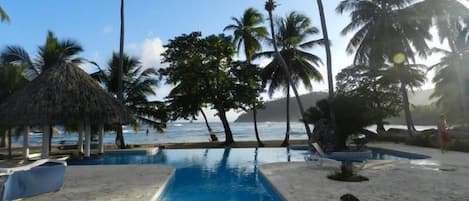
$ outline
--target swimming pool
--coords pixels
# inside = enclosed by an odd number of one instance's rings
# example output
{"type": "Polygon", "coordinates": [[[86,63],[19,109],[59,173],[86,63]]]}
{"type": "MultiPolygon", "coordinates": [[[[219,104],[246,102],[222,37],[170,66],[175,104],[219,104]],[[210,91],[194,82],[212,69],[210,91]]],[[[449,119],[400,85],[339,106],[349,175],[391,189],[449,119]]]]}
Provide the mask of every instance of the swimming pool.
{"type": "MultiPolygon", "coordinates": [[[[304,157],[309,154],[308,150],[302,149],[272,148],[234,148],[230,149],[162,149],[155,155],[148,155],[144,152],[106,153],[103,158],[73,161],[68,164],[72,165],[127,164],[163,164],[172,166],[176,168],[176,174],[164,195],[161,201],[217,201],[221,200],[234,201],[249,201],[253,200],[266,201],[280,201],[281,199],[265,182],[257,170],[258,165],[268,163],[277,162],[304,161],[304,157]]],[[[411,158],[416,160],[417,155],[403,152],[396,153],[395,151],[380,149],[372,149],[373,156],[379,159],[386,158],[396,160],[411,158]]]]}

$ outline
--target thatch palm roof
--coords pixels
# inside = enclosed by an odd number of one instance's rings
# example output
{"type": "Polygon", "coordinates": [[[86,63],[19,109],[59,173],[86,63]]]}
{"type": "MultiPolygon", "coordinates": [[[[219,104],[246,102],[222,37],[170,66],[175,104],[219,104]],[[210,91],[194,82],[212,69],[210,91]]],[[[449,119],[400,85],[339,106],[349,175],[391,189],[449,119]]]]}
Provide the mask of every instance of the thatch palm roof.
{"type": "Polygon", "coordinates": [[[0,104],[0,125],[11,127],[21,126],[60,125],[74,125],[88,120],[92,124],[97,124],[99,123],[112,124],[118,123],[123,124],[128,123],[133,120],[128,111],[123,104],[119,103],[114,97],[99,86],[97,82],[81,69],[74,65],[70,64],[66,64],[48,69],[31,82],[26,84],[23,88],[17,91],[0,104]]]}

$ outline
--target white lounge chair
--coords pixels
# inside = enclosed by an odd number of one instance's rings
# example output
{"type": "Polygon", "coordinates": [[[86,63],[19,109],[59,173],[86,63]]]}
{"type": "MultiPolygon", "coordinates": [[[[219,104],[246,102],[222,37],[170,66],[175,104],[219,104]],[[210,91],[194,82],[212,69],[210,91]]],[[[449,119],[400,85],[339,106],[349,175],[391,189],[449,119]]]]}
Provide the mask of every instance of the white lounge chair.
{"type": "Polygon", "coordinates": [[[0,175],[3,187],[1,192],[0,201],[5,201],[34,196],[44,193],[57,191],[62,188],[65,174],[65,170],[67,163],[63,161],[52,159],[41,159],[30,164],[22,166],[10,168],[0,168],[0,175]]]}
{"type": "Polygon", "coordinates": [[[345,161],[360,162],[368,160],[371,156],[372,155],[371,151],[368,150],[364,151],[342,152],[334,152],[328,153],[326,154],[319,145],[315,142],[314,142],[310,144],[312,145],[312,146],[316,151],[320,157],[331,159],[339,161],[345,161]]]}

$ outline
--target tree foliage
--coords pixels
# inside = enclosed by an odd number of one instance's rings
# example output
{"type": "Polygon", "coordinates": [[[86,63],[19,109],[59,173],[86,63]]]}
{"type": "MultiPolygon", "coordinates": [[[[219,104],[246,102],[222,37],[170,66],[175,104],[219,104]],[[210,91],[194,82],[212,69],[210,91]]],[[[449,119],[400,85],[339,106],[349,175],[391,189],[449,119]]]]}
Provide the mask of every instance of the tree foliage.
{"type": "MultiPolygon", "coordinates": [[[[158,82],[157,71],[153,68],[144,68],[136,57],[131,57],[124,54],[123,77],[123,91],[124,103],[133,114],[138,123],[145,124],[150,126],[157,130],[162,131],[166,127],[167,116],[164,103],[160,101],[153,101],[148,99],[148,96],[156,95],[155,87],[157,86],[158,82]]],[[[112,57],[109,61],[105,70],[101,70],[91,75],[98,81],[112,94],[116,95],[118,91],[117,86],[117,81],[119,62],[119,55],[114,52],[112,57]]],[[[138,124],[132,125],[137,128],[138,124]]]]}
{"type": "Polygon", "coordinates": [[[356,97],[363,101],[363,104],[367,105],[369,114],[373,117],[374,121],[377,125],[378,131],[382,131],[384,128],[384,119],[395,116],[398,116],[400,111],[402,110],[402,98],[399,93],[399,88],[396,84],[392,84],[383,82],[383,74],[385,70],[381,68],[369,68],[363,65],[354,65],[343,69],[336,77],[337,83],[337,93],[345,96],[356,97]]]}
{"type": "Polygon", "coordinates": [[[37,57],[35,58],[31,58],[27,51],[23,48],[19,46],[8,46],[1,52],[0,59],[2,63],[7,64],[20,65],[26,67],[25,77],[29,80],[33,79],[43,71],[47,69],[68,63],[79,65],[85,62],[95,63],[78,56],[83,50],[81,46],[78,42],[69,39],[61,40],[58,39],[53,32],[48,31],[45,43],[38,48],[37,57]]]}
{"type": "MultiPolygon", "coordinates": [[[[312,89],[312,85],[311,80],[321,81],[322,77],[320,73],[317,69],[322,63],[321,59],[317,56],[306,51],[308,49],[325,44],[322,39],[312,40],[306,40],[310,37],[319,33],[318,29],[312,26],[310,19],[304,15],[296,12],[290,12],[286,18],[282,18],[277,21],[278,33],[276,34],[278,46],[280,47],[280,53],[286,62],[290,73],[295,84],[301,83],[308,89],[312,89]]],[[[282,70],[280,62],[278,58],[273,58],[274,59],[263,68],[263,79],[268,85],[268,90],[269,96],[273,94],[275,90],[288,85],[288,80],[282,70]]],[[[256,55],[256,57],[260,57],[264,56],[272,58],[274,55],[275,51],[266,51],[256,55]]]]}
{"type": "MultiPolygon", "coordinates": [[[[354,96],[349,96],[340,94],[335,96],[331,103],[334,109],[334,113],[336,121],[335,142],[335,151],[346,149],[346,140],[350,135],[355,134],[365,127],[375,123],[374,115],[370,115],[370,108],[365,98],[354,96]]],[[[330,116],[330,105],[328,99],[324,99],[317,102],[315,107],[309,108],[305,113],[305,118],[303,121],[317,125],[318,123],[323,122],[330,124],[331,117],[330,116]]],[[[319,142],[321,142],[321,136],[319,136],[319,142]]]]}
{"type": "Polygon", "coordinates": [[[433,51],[443,54],[443,56],[437,64],[430,67],[436,70],[435,76],[432,81],[435,83],[435,89],[432,97],[437,97],[437,104],[443,114],[445,114],[450,124],[462,124],[468,121],[468,120],[464,118],[469,118],[461,111],[465,111],[464,107],[469,107],[467,100],[469,92],[469,72],[467,64],[469,64],[469,17],[467,23],[461,24],[457,29],[459,32],[453,43],[455,43],[451,51],[446,50],[439,48],[434,48],[433,51]]]}
{"type": "Polygon", "coordinates": [[[185,117],[195,114],[197,110],[206,105],[216,110],[219,117],[224,127],[226,138],[226,144],[232,144],[234,141],[226,115],[229,110],[242,108],[248,104],[253,104],[245,101],[251,101],[252,96],[245,95],[253,89],[249,84],[249,79],[245,80],[240,76],[250,76],[243,74],[246,68],[238,62],[233,62],[232,57],[236,52],[231,38],[222,34],[203,37],[200,32],[195,32],[188,34],[184,34],[173,39],[166,45],[166,51],[162,54],[164,62],[169,64],[169,66],[160,70],[162,76],[166,79],[167,83],[175,86],[167,98],[169,101],[169,107],[178,110],[170,112],[177,117],[185,117]]]}

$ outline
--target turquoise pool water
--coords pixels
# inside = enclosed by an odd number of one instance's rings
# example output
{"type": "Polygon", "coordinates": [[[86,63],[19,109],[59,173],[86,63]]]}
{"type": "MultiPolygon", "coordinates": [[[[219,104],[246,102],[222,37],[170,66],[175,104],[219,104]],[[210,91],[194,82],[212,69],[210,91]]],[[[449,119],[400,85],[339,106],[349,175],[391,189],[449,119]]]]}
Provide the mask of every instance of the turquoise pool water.
{"type": "MultiPolygon", "coordinates": [[[[258,171],[258,165],[266,163],[279,162],[300,161],[304,161],[304,157],[308,155],[308,150],[300,148],[289,149],[285,148],[233,148],[231,149],[162,149],[155,155],[147,155],[143,152],[115,153],[109,153],[98,159],[91,159],[69,162],[70,165],[126,164],[163,164],[172,166],[176,168],[176,173],[174,178],[163,197],[162,201],[273,201],[280,201],[281,199],[263,179],[258,171]]],[[[406,159],[420,159],[420,155],[381,149],[373,149],[373,156],[377,159],[391,159],[395,160],[406,159]]]]}

